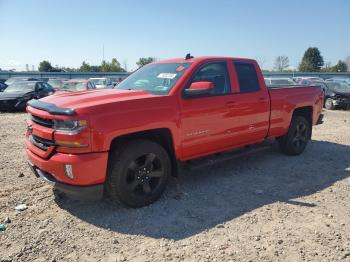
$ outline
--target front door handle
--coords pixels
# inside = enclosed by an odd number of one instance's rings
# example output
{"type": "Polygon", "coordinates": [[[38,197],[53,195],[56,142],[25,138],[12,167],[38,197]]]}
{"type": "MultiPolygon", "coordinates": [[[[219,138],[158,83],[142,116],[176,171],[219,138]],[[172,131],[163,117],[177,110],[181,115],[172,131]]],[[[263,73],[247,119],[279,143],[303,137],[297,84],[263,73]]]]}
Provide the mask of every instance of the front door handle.
{"type": "Polygon", "coordinates": [[[259,99],[260,104],[261,103],[264,103],[268,100],[266,98],[262,97],[260,98],[259,99]]]}

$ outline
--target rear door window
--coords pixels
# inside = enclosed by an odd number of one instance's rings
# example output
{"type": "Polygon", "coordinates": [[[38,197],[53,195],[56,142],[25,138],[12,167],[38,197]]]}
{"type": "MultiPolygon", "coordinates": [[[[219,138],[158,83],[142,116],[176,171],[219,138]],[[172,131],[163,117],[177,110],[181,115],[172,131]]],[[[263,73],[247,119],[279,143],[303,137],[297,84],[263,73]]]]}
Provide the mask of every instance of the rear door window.
{"type": "Polygon", "coordinates": [[[238,79],[241,93],[255,92],[260,90],[260,87],[257,74],[255,67],[253,63],[245,62],[240,62],[236,61],[238,62],[234,62],[234,64],[238,79]]]}

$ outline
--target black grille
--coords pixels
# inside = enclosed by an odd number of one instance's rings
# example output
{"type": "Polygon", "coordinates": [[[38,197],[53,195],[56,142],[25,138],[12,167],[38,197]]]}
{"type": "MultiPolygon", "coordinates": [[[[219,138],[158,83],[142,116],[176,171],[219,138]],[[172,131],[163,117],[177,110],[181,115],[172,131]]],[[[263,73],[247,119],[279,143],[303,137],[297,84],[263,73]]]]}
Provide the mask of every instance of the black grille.
{"type": "Polygon", "coordinates": [[[54,127],[53,126],[53,121],[49,119],[42,118],[37,116],[32,115],[31,118],[33,122],[39,125],[44,126],[50,128],[54,127]]]}
{"type": "Polygon", "coordinates": [[[31,143],[41,149],[45,151],[47,151],[49,147],[54,145],[54,142],[51,140],[44,139],[34,135],[31,135],[30,138],[31,143]]]}

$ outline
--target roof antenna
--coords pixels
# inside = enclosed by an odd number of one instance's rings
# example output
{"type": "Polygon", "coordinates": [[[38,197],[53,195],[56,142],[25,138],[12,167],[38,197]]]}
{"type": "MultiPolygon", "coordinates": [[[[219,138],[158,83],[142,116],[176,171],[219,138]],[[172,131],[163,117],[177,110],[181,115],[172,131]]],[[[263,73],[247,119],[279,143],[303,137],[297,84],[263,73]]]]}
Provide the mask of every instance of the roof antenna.
{"type": "Polygon", "coordinates": [[[189,53],[187,54],[186,55],[185,60],[191,59],[194,58],[193,55],[192,57],[190,53],[189,53]]]}

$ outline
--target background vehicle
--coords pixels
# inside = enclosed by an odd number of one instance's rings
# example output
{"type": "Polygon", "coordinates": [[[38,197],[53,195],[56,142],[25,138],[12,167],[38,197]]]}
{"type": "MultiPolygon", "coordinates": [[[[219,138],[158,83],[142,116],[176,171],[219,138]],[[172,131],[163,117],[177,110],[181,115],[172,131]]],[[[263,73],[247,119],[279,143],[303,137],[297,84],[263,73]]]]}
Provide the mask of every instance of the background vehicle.
{"type": "Polygon", "coordinates": [[[58,90],[62,87],[64,81],[66,81],[65,79],[55,78],[49,78],[47,82],[49,84],[57,91],[58,90]]]}
{"type": "Polygon", "coordinates": [[[97,89],[103,89],[110,88],[114,88],[114,86],[110,78],[90,78],[89,80],[94,83],[97,89]]]}
{"type": "Polygon", "coordinates": [[[116,89],[58,95],[28,102],[27,111],[31,114],[26,135],[27,153],[31,168],[37,176],[51,182],[58,189],[74,197],[100,198],[105,190],[113,198],[129,206],[138,207],[150,204],[160,197],[166,186],[169,176],[177,174],[179,161],[183,163],[189,160],[262,142],[266,139],[277,138],[282,151],[289,155],[297,155],[303,152],[311,136],[312,126],[321,122],[324,93],[319,87],[279,87],[267,88],[258,64],[254,60],[219,57],[192,58],[189,54],[185,59],[176,59],[156,62],[146,65],[121,82],[116,89]]]}
{"type": "Polygon", "coordinates": [[[282,85],[286,86],[291,85],[296,85],[296,82],[289,78],[264,78],[265,82],[266,85],[271,86],[277,86],[282,85]]]}
{"type": "Polygon", "coordinates": [[[0,92],[4,91],[6,89],[7,85],[5,83],[1,82],[0,83],[0,92]]]}
{"type": "Polygon", "coordinates": [[[326,83],[322,81],[323,82],[313,81],[315,82],[310,82],[309,85],[312,86],[320,86],[324,93],[325,93],[328,88],[328,87],[327,83],[326,83]]]}
{"type": "Polygon", "coordinates": [[[339,83],[343,83],[349,85],[350,85],[350,78],[331,78],[324,81],[328,82],[339,83]]]}
{"type": "Polygon", "coordinates": [[[88,80],[82,79],[71,79],[73,80],[64,81],[60,89],[58,90],[63,91],[82,91],[90,89],[96,89],[96,88],[93,82],[88,80]]]}
{"type": "Polygon", "coordinates": [[[24,110],[26,106],[27,101],[34,99],[38,99],[50,95],[54,93],[54,89],[48,84],[44,82],[40,81],[16,81],[16,82],[8,86],[4,91],[0,93],[0,110],[4,111],[19,110],[24,110]]]}
{"type": "Polygon", "coordinates": [[[311,85],[311,83],[316,82],[323,82],[325,81],[321,78],[317,77],[302,77],[298,79],[297,84],[306,85],[311,85]]]}
{"type": "Polygon", "coordinates": [[[325,80],[319,77],[293,77],[293,81],[297,83],[298,84],[306,83],[306,85],[308,85],[312,82],[322,82],[325,80]]]}
{"type": "Polygon", "coordinates": [[[17,81],[42,81],[41,79],[33,77],[12,77],[5,81],[5,84],[9,85],[8,86],[17,81]]]}
{"type": "Polygon", "coordinates": [[[327,82],[326,85],[327,87],[325,91],[325,100],[324,105],[326,109],[332,110],[337,108],[339,108],[337,107],[350,109],[350,87],[348,84],[342,83],[331,82],[327,82]]]}
{"type": "Polygon", "coordinates": [[[120,77],[118,78],[111,78],[112,84],[115,88],[120,82],[122,82],[123,79],[120,77]]]}

